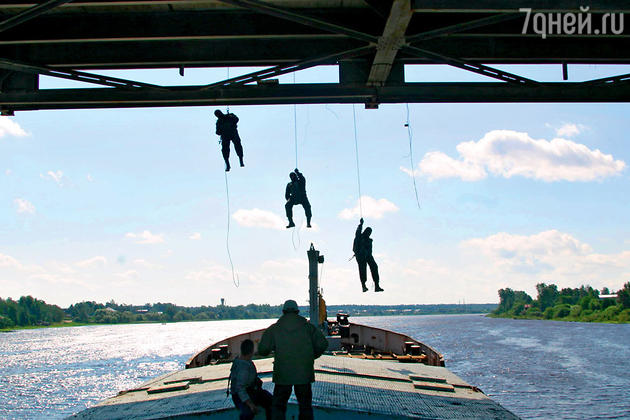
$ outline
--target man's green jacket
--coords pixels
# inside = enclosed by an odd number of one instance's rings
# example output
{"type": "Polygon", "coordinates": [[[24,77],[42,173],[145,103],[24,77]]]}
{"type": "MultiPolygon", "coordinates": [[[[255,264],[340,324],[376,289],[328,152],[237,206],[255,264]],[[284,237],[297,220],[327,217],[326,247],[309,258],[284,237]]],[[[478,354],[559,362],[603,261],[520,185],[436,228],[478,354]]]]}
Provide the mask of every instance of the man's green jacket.
{"type": "Polygon", "coordinates": [[[265,331],[258,346],[259,355],[266,356],[273,350],[275,354],[273,376],[273,382],[280,385],[288,385],[305,384],[314,382],[314,360],[323,354],[329,345],[321,331],[297,313],[290,312],[285,314],[265,331]]]}

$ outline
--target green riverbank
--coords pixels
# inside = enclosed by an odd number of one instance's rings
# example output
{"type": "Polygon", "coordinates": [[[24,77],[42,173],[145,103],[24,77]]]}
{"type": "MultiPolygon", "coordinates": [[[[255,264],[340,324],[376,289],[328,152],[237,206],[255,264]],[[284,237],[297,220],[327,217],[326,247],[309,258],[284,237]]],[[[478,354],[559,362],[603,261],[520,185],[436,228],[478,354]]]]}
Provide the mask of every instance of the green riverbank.
{"type": "Polygon", "coordinates": [[[582,322],[615,323],[630,323],[630,282],[624,284],[624,288],[614,293],[605,288],[601,293],[589,286],[583,286],[574,289],[568,288],[558,290],[557,286],[552,284],[548,285],[541,283],[536,286],[538,294],[537,300],[522,291],[515,291],[508,288],[499,290],[500,303],[496,309],[487,316],[498,318],[531,319],[582,322]]]}

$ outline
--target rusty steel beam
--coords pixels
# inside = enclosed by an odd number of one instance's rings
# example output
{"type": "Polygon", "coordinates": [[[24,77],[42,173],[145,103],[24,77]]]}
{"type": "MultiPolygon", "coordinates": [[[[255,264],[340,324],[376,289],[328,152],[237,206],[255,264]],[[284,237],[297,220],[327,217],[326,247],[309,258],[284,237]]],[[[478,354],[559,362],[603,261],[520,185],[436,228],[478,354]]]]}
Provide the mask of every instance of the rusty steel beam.
{"type": "Polygon", "coordinates": [[[0,23],[0,32],[7,30],[29,20],[39,16],[54,8],[63,4],[71,2],[73,0],[50,0],[42,4],[34,6],[5,20],[0,23]]]}
{"type": "Polygon", "coordinates": [[[410,0],[395,0],[392,5],[391,10],[384,29],[383,34],[378,40],[377,51],[371,67],[367,82],[367,86],[380,86],[384,85],[388,78],[398,51],[405,41],[405,34],[413,13],[411,9],[410,0]]]}

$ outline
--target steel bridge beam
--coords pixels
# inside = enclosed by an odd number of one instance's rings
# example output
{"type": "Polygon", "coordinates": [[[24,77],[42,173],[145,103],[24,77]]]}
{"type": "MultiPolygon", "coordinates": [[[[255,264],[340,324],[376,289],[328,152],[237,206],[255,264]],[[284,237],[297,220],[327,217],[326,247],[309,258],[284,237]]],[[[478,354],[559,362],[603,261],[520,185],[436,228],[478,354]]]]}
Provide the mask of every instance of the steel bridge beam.
{"type": "Polygon", "coordinates": [[[73,0],[50,0],[42,4],[34,6],[5,20],[0,23],[0,32],[4,31],[20,24],[34,18],[39,16],[52,9],[63,4],[71,2],[73,0]]]}
{"type": "Polygon", "coordinates": [[[367,86],[380,86],[384,85],[388,78],[398,51],[405,41],[405,34],[413,13],[410,6],[410,0],[395,0],[392,5],[391,10],[384,29],[383,34],[379,39],[377,47],[377,52],[374,58],[367,82],[367,86]]]}
{"type": "Polygon", "coordinates": [[[519,8],[530,8],[537,11],[572,12],[578,12],[580,6],[590,6],[589,12],[630,12],[630,3],[626,0],[592,0],[585,2],[578,0],[527,0],[520,2],[516,2],[507,0],[479,0],[475,1],[465,0],[412,0],[412,8],[418,12],[452,12],[481,13],[496,12],[501,13],[518,11],[519,8]]]}
{"type": "MultiPolygon", "coordinates": [[[[258,0],[217,0],[223,3],[234,5],[257,11],[266,14],[296,22],[323,30],[335,33],[343,34],[353,38],[374,44],[378,44],[380,38],[342,26],[334,24],[287,10],[275,7],[258,0]]],[[[492,78],[512,83],[529,84],[536,83],[533,81],[519,76],[486,66],[455,58],[448,57],[425,50],[410,46],[403,46],[402,50],[412,55],[431,58],[440,63],[446,64],[477,73],[492,78]]]]}
{"type": "Polygon", "coordinates": [[[0,69],[6,70],[47,76],[72,80],[80,82],[95,84],[111,87],[122,88],[160,88],[160,86],[141,82],[89,73],[77,71],[52,68],[44,66],[37,66],[33,65],[0,58],[0,69]]]}
{"type": "Polygon", "coordinates": [[[0,108],[3,112],[27,110],[51,109],[114,108],[182,106],[253,105],[336,103],[455,103],[564,102],[630,102],[630,83],[590,85],[579,83],[542,83],[532,86],[527,86],[505,83],[408,83],[400,86],[369,87],[334,84],[282,84],[273,86],[257,85],[238,86],[216,89],[200,90],[198,86],[176,87],[165,89],[54,89],[35,92],[12,92],[0,93],[0,108]]]}

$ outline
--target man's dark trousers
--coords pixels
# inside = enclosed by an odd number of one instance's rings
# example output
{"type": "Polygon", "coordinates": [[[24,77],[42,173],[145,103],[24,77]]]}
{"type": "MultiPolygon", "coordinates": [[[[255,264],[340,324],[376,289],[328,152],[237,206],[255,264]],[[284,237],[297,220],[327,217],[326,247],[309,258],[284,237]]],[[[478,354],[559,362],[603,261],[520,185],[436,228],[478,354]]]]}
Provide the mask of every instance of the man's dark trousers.
{"type": "Polygon", "coordinates": [[[285,420],[287,405],[293,386],[294,388],[299,407],[299,420],[313,420],[312,397],[311,383],[307,384],[293,385],[283,385],[275,384],[274,388],[272,408],[272,420],[285,420]]]}
{"type": "Polygon", "coordinates": [[[365,284],[367,280],[367,266],[369,265],[373,280],[377,284],[379,283],[379,279],[378,266],[374,259],[372,255],[367,256],[369,257],[357,257],[356,260],[358,264],[360,280],[362,284],[365,284]]]}
{"type": "Polygon", "coordinates": [[[243,158],[243,150],[240,137],[237,133],[232,136],[221,136],[221,144],[222,154],[226,163],[227,163],[230,155],[230,142],[234,143],[234,148],[238,157],[243,158]]]}
{"type": "MultiPolygon", "coordinates": [[[[248,393],[253,402],[258,406],[262,406],[265,410],[267,420],[271,419],[271,414],[272,396],[268,391],[258,388],[248,393]]],[[[250,420],[254,419],[255,415],[247,404],[240,399],[238,395],[232,394],[233,402],[240,413],[239,420],[250,420]]]]}

